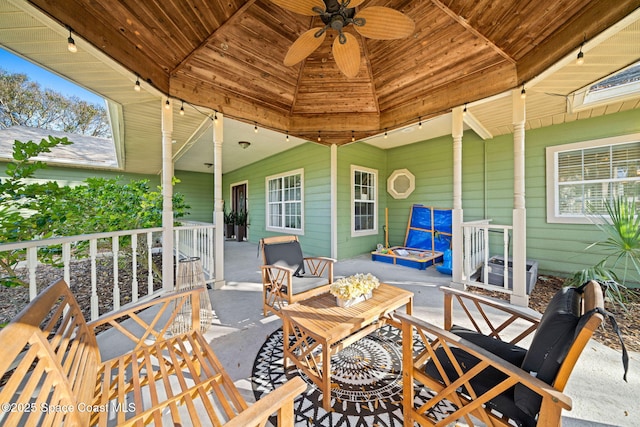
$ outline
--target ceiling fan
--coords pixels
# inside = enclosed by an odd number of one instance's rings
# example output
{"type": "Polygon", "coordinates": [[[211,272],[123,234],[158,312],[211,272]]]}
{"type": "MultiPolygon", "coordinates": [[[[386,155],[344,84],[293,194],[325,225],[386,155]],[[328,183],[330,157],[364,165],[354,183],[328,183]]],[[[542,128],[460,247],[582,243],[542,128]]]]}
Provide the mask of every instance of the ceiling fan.
{"type": "Polygon", "coordinates": [[[285,57],[284,62],[285,66],[292,66],[306,58],[323,43],[328,29],[332,29],[338,32],[338,36],[333,43],[332,52],[338,67],[343,74],[350,78],[355,77],[360,69],[360,47],[354,35],[348,32],[343,32],[343,28],[351,24],[356,31],[361,35],[372,39],[385,40],[399,39],[407,37],[413,33],[415,26],[414,22],[404,14],[391,8],[379,6],[373,6],[362,9],[356,13],[355,8],[366,0],[270,0],[275,4],[293,12],[309,16],[319,16],[325,27],[315,27],[303,33],[291,46],[285,57]]]}

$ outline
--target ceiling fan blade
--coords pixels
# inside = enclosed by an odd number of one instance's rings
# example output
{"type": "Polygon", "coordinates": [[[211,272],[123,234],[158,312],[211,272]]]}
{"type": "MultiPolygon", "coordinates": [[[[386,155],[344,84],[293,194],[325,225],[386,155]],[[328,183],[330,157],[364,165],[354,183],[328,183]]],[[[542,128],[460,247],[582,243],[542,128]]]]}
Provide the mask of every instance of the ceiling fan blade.
{"type": "Polygon", "coordinates": [[[366,0],[351,0],[348,5],[348,8],[354,8],[358,6],[364,2],[366,0]]]}
{"type": "Polygon", "coordinates": [[[326,10],[326,6],[323,0],[270,0],[275,4],[283,8],[299,14],[310,16],[314,16],[319,15],[312,9],[315,7],[319,8],[320,10],[325,11],[326,10]]]}
{"type": "Polygon", "coordinates": [[[338,67],[343,74],[351,79],[359,73],[361,59],[360,48],[358,41],[355,36],[349,33],[344,33],[346,40],[345,44],[340,43],[339,37],[335,39],[332,50],[334,58],[338,67]]]}
{"type": "Polygon", "coordinates": [[[287,53],[284,60],[284,65],[289,66],[294,65],[303,60],[321,45],[326,36],[326,32],[323,32],[320,37],[315,37],[315,34],[324,28],[320,27],[317,27],[309,30],[304,33],[292,44],[287,53]]]}
{"type": "Polygon", "coordinates": [[[354,28],[363,36],[374,39],[387,40],[404,38],[409,36],[414,32],[415,26],[414,21],[404,14],[396,10],[390,8],[379,6],[372,6],[359,11],[353,19],[364,18],[366,22],[363,26],[358,26],[354,25],[354,28]]]}

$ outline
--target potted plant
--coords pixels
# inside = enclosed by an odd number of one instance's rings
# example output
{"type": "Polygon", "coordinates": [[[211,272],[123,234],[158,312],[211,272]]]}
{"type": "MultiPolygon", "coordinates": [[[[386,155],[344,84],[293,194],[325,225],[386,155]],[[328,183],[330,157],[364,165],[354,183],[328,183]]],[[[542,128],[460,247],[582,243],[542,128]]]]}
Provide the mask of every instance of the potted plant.
{"type": "Polygon", "coordinates": [[[233,211],[228,212],[228,214],[225,210],[224,212],[225,234],[226,238],[230,238],[234,235],[235,219],[235,212],[233,211]]]}
{"type": "Polygon", "coordinates": [[[243,241],[246,236],[246,231],[247,221],[248,215],[246,211],[242,210],[235,213],[234,222],[235,220],[236,229],[235,227],[236,240],[240,242],[243,241]]]}

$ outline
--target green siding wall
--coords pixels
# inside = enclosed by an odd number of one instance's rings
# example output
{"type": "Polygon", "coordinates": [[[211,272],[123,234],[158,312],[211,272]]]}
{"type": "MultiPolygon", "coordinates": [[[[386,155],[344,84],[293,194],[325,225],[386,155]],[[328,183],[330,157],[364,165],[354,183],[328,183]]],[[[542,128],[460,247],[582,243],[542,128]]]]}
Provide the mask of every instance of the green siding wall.
{"type": "MultiPolygon", "coordinates": [[[[594,264],[603,257],[592,250],[584,252],[588,245],[604,237],[595,226],[588,224],[551,224],[546,222],[546,168],[545,147],[640,132],[640,110],[632,110],[615,114],[527,131],[525,138],[525,189],[527,213],[527,259],[538,260],[541,272],[568,274],[594,264]]],[[[495,224],[511,225],[513,204],[513,135],[504,135],[483,142],[474,132],[466,131],[463,138],[463,201],[464,217],[466,221],[488,218],[495,224]]],[[[452,138],[448,136],[388,150],[387,165],[389,175],[394,169],[408,168],[416,177],[416,191],[406,200],[396,200],[387,195],[390,220],[390,245],[401,245],[404,241],[410,206],[415,203],[446,208],[452,207],[452,138]]]]}
{"type": "Polygon", "coordinates": [[[227,201],[226,205],[230,206],[231,197],[230,186],[235,183],[247,181],[247,198],[249,215],[248,240],[257,243],[262,237],[280,234],[266,231],[266,206],[266,177],[280,174],[299,169],[303,169],[304,181],[304,233],[299,236],[305,255],[314,256],[329,256],[331,251],[330,244],[330,211],[331,207],[330,194],[330,148],[312,143],[308,143],[223,175],[223,199],[227,201]]]}
{"type": "Polygon", "coordinates": [[[384,243],[384,211],[386,204],[386,180],[388,175],[386,166],[386,156],[385,151],[364,143],[357,143],[338,148],[337,196],[338,208],[338,228],[337,232],[338,252],[338,259],[350,258],[374,250],[378,243],[384,243]],[[365,236],[351,236],[351,165],[377,170],[378,176],[377,190],[378,204],[378,214],[377,234],[365,236]]]}
{"type": "Polygon", "coordinates": [[[209,223],[213,223],[213,195],[214,189],[213,174],[189,172],[185,171],[175,171],[173,175],[181,181],[174,186],[174,192],[181,192],[185,197],[186,202],[190,207],[189,211],[191,213],[185,217],[186,220],[197,221],[209,223]]]}

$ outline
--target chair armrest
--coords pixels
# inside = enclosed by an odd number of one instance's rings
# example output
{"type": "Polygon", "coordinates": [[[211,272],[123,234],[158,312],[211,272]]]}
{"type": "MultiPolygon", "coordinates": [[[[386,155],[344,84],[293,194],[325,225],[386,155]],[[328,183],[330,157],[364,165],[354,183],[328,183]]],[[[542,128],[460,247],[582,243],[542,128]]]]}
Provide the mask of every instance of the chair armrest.
{"type": "Polygon", "coordinates": [[[305,257],[304,259],[306,266],[310,269],[310,273],[315,276],[321,277],[326,275],[329,283],[333,283],[333,265],[336,261],[335,259],[327,257],[305,257]]]}
{"type": "Polygon", "coordinates": [[[500,339],[502,339],[500,334],[507,330],[511,331],[514,327],[508,328],[518,320],[530,324],[522,330],[518,330],[519,334],[508,342],[515,344],[524,338],[534,332],[542,316],[541,314],[530,309],[518,307],[501,300],[447,287],[440,287],[444,294],[444,329],[450,330],[453,324],[453,302],[454,298],[462,308],[467,316],[467,320],[470,321],[477,332],[500,339]],[[491,310],[495,310],[508,315],[507,320],[497,320],[491,321],[485,310],[489,306],[491,310]],[[480,316],[476,315],[470,311],[470,306],[480,311],[480,316]],[[483,331],[479,319],[482,319],[489,330],[483,331]],[[499,321],[502,323],[495,324],[499,321]]]}
{"type": "Polygon", "coordinates": [[[551,404],[559,406],[563,409],[570,410],[572,405],[571,398],[548,384],[532,376],[527,372],[503,359],[476,345],[446,330],[407,314],[401,313],[395,313],[396,317],[400,319],[403,325],[408,324],[436,338],[430,343],[424,343],[425,346],[434,345],[434,351],[438,347],[456,347],[463,350],[479,359],[478,369],[474,368],[470,370],[454,382],[455,386],[447,388],[456,389],[486,367],[490,366],[504,373],[514,383],[520,383],[526,386],[543,398],[543,406],[551,404]]]}
{"type": "MultiPolygon", "coordinates": [[[[204,286],[170,293],[155,299],[130,306],[115,312],[106,314],[87,324],[91,331],[95,334],[98,327],[109,325],[136,344],[135,349],[142,347],[147,339],[162,340],[182,308],[190,307],[200,307],[200,294],[205,291],[204,286]],[[122,327],[121,322],[128,319],[135,323],[122,327]],[[140,315],[144,311],[146,315],[140,315]]],[[[191,330],[200,329],[200,309],[191,310],[191,330]]]]}
{"type": "Polygon", "coordinates": [[[226,427],[242,427],[262,425],[273,414],[278,412],[278,427],[293,427],[294,423],[293,402],[296,397],[306,390],[307,385],[301,377],[295,377],[279,387],[261,399],[256,402],[225,424],[226,427]]]}
{"type": "Polygon", "coordinates": [[[337,262],[337,260],[329,257],[304,257],[304,260],[315,260],[333,263],[337,262]]]}
{"type": "Polygon", "coordinates": [[[280,266],[272,264],[268,264],[270,265],[261,265],[260,268],[264,271],[273,269],[280,270],[286,273],[290,273],[292,276],[295,271],[292,269],[284,266],[280,266]]]}

